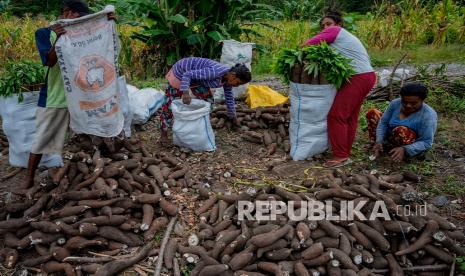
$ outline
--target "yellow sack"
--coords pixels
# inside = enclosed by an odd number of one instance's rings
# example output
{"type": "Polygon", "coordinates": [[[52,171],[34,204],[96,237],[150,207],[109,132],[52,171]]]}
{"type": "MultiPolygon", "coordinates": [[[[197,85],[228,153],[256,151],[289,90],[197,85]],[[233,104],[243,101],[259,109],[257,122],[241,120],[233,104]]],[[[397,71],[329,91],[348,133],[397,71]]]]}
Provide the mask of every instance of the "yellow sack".
{"type": "Polygon", "coordinates": [[[263,85],[249,85],[248,88],[246,102],[250,108],[265,107],[275,106],[284,103],[288,101],[288,97],[284,96],[267,86],[263,85]]]}

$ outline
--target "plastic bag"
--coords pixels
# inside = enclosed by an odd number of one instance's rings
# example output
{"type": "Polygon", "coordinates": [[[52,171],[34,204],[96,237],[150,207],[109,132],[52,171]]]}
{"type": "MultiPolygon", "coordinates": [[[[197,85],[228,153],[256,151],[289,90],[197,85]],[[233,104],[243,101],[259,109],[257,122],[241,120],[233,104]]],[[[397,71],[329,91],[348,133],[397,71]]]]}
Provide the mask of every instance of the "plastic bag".
{"type": "Polygon", "coordinates": [[[130,108],[133,114],[132,123],[135,124],[142,124],[146,123],[155,112],[160,109],[163,104],[165,96],[165,92],[152,88],[146,88],[138,90],[133,89],[136,87],[128,86],[128,94],[129,98],[130,108]]]}
{"type": "Polygon", "coordinates": [[[247,97],[246,102],[250,108],[264,107],[275,106],[286,102],[290,99],[275,91],[268,86],[260,85],[249,85],[247,93],[247,97]]]}
{"type": "Polygon", "coordinates": [[[121,110],[123,114],[124,118],[124,121],[123,130],[126,137],[130,137],[131,135],[131,126],[133,117],[133,113],[131,109],[131,106],[129,102],[128,90],[125,77],[121,75],[118,79],[119,85],[120,98],[121,106],[121,110]]]}
{"type": "Polygon", "coordinates": [[[333,85],[319,85],[299,84],[291,82],[290,102],[291,101],[289,132],[291,147],[290,156],[295,160],[304,160],[310,158],[315,155],[324,152],[329,147],[327,131],[327,116],[334,100],[337,90],[333,85]]]}
{"type": "Polygon", "coordinates": [[[215,136],[211,125],[209,116],[211,109],[211,103],[197,99],[192,99],[191,104],[187,105],[183,104],[181,100],[174,100],[171,107],[174,121],[172,130],[173,132],[173,143],[179,146],[188,148],[194,151],[213,151],[216,149],[215,136]]]}
{"type": "MultiPolygon", "coordinates": [[[[2,118],[2,128],[9,141],[9,162],[11,166],[27,168],[31,148],[35,138],[36,126],[36,114],[37,104],[39,96],[39,91],[35,92],[27,92],[23,93],[24,98],[23,102],[18,103],[18,97],[14,96],[6,98],[0,97],[0,115],[2,118]]],[[[60,167],[64,165],[60,155],[43,155],[40,166],[51,167],[60,167]]]]}
{"type": "MultiPolygon", "coordinates": [[[[234,66],[238,63],[244,63],[251,71],[252,53],[254,43],[244,43],[233,40],[223,40],[222,54],[220,60],[221,63],[230,67],[234,66]]],[[[233,91],[235,98],[242,98],[246,96],[248,84],[245,84],[238,87],[234,87],[232,91],[233,91]]],[[[214,97],[215,101],[220,101],[224,100],[224,92],[223,88],[218,88],[215,90],[214,97]]]]}

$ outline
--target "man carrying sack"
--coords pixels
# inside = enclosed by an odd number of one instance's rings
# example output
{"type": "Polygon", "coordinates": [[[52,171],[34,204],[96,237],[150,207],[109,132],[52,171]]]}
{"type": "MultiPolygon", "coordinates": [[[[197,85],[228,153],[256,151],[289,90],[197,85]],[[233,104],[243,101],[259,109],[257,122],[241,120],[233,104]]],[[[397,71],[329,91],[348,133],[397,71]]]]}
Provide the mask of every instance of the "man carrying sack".
{"type": "MultiPolygon", "coordinates": [[[[41,88],[36,115],[36,135],[31,150],[28,163],[28,170],[25,182],[21,185],[20,189],[26,189],[33,186],[35,173],[41,160],[43,154],[61,154],[63,149],[70,122],[70,117],[64,84],[61,73],[56,50],[55,45],[57,41],[66,31],[62,25],[58,24],[51,25],[53,26],[38,29],[35,34],[36,44],[43,65],[48,67],[45,80],[45,85],[41,88]]],[[[62,13],[58,19],[73,19],[88,15],[89,11],[87,3],[82,0],[66,0],[63,2],[62,13]]],[[[54,177],[58,168],[54,168],[49,171],[54,181],[54,177]]],[[[108,19],[114,19],[114,14],[109,14],[108,19]]]]}

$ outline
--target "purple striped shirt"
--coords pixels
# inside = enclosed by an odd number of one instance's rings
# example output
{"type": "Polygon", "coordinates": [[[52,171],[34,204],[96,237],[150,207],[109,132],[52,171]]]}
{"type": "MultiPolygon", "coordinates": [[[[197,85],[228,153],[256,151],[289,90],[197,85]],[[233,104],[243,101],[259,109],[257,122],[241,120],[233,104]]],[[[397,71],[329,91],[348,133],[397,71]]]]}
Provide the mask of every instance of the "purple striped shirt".
{"type": "Polygon", "coordinates": [[[222,78],[230,69],[230,68],[218,62],[206,58],[191,57],[187,58],[183,58],[175,63],[172,68],[175,77],[181,80],[180,90],[184,92],[188,91],[189,87],[195,85],[201,85],[210,88],[216,88],[223,87],[224,91],[225,101],[227,108],[229,117],[232,118],[236,116],[235,103],[232,87],[226,83],[222,83],[222,78]]]}

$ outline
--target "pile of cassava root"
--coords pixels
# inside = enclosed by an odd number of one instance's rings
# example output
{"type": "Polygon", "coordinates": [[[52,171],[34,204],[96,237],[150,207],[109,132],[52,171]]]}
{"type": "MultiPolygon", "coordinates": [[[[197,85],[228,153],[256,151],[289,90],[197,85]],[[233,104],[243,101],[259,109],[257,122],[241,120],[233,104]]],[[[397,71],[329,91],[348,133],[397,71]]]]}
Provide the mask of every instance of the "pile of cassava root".
{"type": "Polygon", "coordinates": [[[85,274],[106,275],[115,275],[150,256],[156,255],[159,250],[153,248],[152,241],[155,235],[166,227],[170,216],[177,216],[179,207],[171,197],[170,189],[180,189],[189,185],[187,170],[178,159],[166,154],[153,155],[148,152],[142,143],[136,140],[117,140],[109,142],[99,138],[79,137],[71,147],[71,152],[65,154],[65,165],[52,177],[36,183],[31,188],[13,191],[2,203],[0,214],[0,237],[2,244],[0,254],[4,267],[9,268],[19,267],[31,269],[36,272],[53,273],[57,275],[80,275],[85,274]],[[138,246],[139,250],[130,250],[138,246]],[[92,255],[88,252],[101,253],[92,255]]]}
{"type": "Polygon", "coordinates": [[[0,156],[2,155],[6,155],[8,154],[8,150],[9,146],[8,140],[5,134],[4,134],[2,129],[0,129],[0,156]]]}
{"type": "MultiPolygon", "coordinates": [[[[248,108],[246,104],[239,104],[236,111],[237,120],[241,127],[242,132],[241,137],[246,141],[263,145],[267,148],[267,155],[270,156],[274,154],[279,148],[286,152],[290,152],[290,146],[288,130],[288,126],[290,118],[289,110],[289,106],[286,104],[273,107],[265,107],[253,109],[248,108]],[[258,130],[264,130],[259,132],[258,130]]],[[[226,106],[222,105],[214,109],[211,115],[211,124],[214,129],[229,128],[233,127],[228,119],[226,106]]]]}
{"type": "MultiPolygon", "coordinates": [[[[455,256],[465,256],[465,249],[459,245],[465,241],[464,232],[436,212],[430,205],[424,217],[418,212],[423,203],[421,195],[413,189],[412,183],[418,181],[418,177],[412,173],[385,176],[365,175],[347,175],[337,170],[319,181],[305,193],[294,193],[279,187],[262,188],[253,194],[244,193],[234,194],[214,194],[204,188],[200,188],[199,195],[203,200],[196,212],[200,217],[199,231],[192,237],[188,237],[189,246],[184,246],[173,239],[168,243],[169,253],[165,258],[172,259],[176,251],[184,259],[196,265],[189,275],[195,276],[232,275],[236,276],[287,275],[307,276],[328,275],[390,275],[394,276],[409,275],[449,275],[455,256]],[[386,204],[391,220],[380,219],[364,221],[357,220],[349,221],[310,220],[294,221],[289,219],[288,214],[278,215],[275,221],[238,220],[238,201],[306,201],[311,199],[323,202],[332,201],[333,214],[340,215],[341,201],[367,202],[361,211],[368,219],[376,201],[381,201],[386,204]]],[[[296,209],[299,210],[301,204],[296,204],[296,209]]]]}

